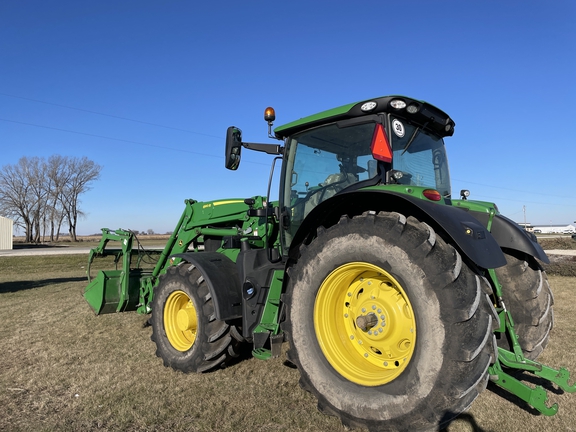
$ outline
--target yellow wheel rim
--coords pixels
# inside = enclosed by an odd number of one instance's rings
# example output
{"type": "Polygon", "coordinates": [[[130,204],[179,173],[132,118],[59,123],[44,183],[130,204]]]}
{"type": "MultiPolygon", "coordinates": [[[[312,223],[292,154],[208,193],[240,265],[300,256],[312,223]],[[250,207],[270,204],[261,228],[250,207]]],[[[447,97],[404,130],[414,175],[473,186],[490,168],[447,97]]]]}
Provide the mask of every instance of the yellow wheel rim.
{"type": "Polygon", "coordinates": [[[191,298],[184,291],[174,291],[167,299],[164,307],[163,318],[166,335],[171,345],[178,351],[184,352],[190,349],[194,343],[196,337],[198,325],[196,310],[191,298]]]}
{"type": "Polygon", "coordinates": [[[320,287],[316,297],[314,308],[314,322],[317,339],[326,358],[336,371],[349,380],[362,386],[377,386],[391,382],[403,372],[411,360],[416,344],[416,324],[413,310],[408,297],[399,282],[387,272],[379,267],[365,262],[352,262],[339,267],[326,278],[320,287]]]}

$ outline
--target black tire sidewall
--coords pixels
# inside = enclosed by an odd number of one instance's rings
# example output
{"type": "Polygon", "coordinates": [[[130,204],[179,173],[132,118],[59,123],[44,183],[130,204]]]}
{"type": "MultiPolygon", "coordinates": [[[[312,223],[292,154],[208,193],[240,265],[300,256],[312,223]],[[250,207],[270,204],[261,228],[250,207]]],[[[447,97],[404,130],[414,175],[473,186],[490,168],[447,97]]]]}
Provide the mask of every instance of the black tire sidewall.
{"type": "Polygon", "coordinates": [[[194,372],[198,357],[202,358],[202,345],[206,338],[204,330],[204,318],[202,308],[202,303],[198,294],[198,285],[182,275],[174,267],[169,273],[164,276],[160,284],[155,288],[154,297],[152,304],[152,316],[151,321],[153,329],[154,337],[157,347],[157,355],[163,359],[166,365],[178,370],[194,372]],[[164,311],[167,299],[174,291],[181,291],[187,294],[192,301],[196,310],[197,320],[197,327],[196,338],[191,348],[184,352],[175,349],[169,341],[166,332],[164,324],[164,311]]]}
{"type": "MultiPolygon", "coordinates": [[[[502,285],[502,297],[513,318],[515,331],[524,354],[529,360],[536,360],[548,344],[551,330],[553,326],[553,296],[548,281],[546,273],[532,256],[514,250],[503,250],[507,262],[506,266],[495,269],[499,281],[502,285]],[[532,347],[536,345],[536,350],[532,347]]],[[[500,334],[497,345],[511,352],[511,343],[507,334],[500,334]]]]}
{"type": "Polygon", "coordinates": [[[298,275],[290,281],[292,297],[289,318],[291,325],[291,340],[297,352],[302,371],[314,389],[321,389],[316,395],[335,408],[355,417],[377,421],[400,417],[416,410],[419,404],[438,389],[446,341],[446,333],[443,321],[437,318],[442,314],[441,303],[433,286],[436,269],[428,269],[425,260],[416,263],[411,254],[398,245],[373,234],[364,234],[360,231],[346,234],[326,232],[326,236],[316,239],[303,253],[301,261],[305,263],[298,270],[298,275]],[[343,378],[327,361],[316,338],[313,319],[316,295],[325,278],[335,269],[350,262],[365,262],[373,264],[385,270],[398,280],[408,297],[416,318],[416,349],[409,364],[399,377],[385,385],[370,387],[355,384],[343,378]]]}

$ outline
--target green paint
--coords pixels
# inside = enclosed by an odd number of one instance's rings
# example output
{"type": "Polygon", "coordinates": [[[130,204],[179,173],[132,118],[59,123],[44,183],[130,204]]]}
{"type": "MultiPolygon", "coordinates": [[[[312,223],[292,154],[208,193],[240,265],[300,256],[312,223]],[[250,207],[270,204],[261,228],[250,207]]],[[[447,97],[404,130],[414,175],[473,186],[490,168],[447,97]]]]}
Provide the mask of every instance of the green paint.
{"type": "MultiPolygon", "coordinates": [[[[101,271],[93,281],[89,278],[84,297],[96,314],[101,314],[132,310],[143,314],[150,313],[154,287],[160,275],[166,272],[167,267],[178,263],[180,259],[170,260],[171,255],[187,252],[192,243],[203,241],[205,236],[220,238],[225,237],[246,236],[250,245],[254,247],[264,247],[263,239],[267,230],[269,235],[271,230],[266,223],[265,218],[249,217],[247,213],[249,206],[245,204],[243,199],[230,199],[207,202],[197,202],[189,198],[185,203],[185,208],[173,232],[152,271],[145,271],[132,265],[132,261],[139,251],[133,249],[134,235],[131,231],[102,229],[102,238],[98,246],[90,251],[88,262],[88,276],[91,264],[96,257],[115,255],[117,261],[122,263],[122,270],[101,271]],[[109,241],[120,242],[121,249],[106,249],[109,241]]],[[[217,250],[235,261],[240,250],[231,248],[217,250]]],[[[255,201],[254,208],[263,208],[264,197],[254,197],[255,201]]]]}

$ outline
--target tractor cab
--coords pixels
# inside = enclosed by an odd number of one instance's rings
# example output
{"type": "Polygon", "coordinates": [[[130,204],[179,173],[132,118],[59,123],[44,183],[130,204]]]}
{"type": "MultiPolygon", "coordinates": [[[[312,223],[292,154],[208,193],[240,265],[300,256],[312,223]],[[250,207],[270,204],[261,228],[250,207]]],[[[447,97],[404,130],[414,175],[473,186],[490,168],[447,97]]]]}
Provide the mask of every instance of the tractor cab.
{"type": "MultiPolygon", "coordinates": [[[[402,185],[429,188],[432,201],[448,201],[451,197],[450,177],[443,138],[453,134],[455,124],[446,113],[425,102],[401,96],[388,96],[351,104],[316,114],[276,128],[271,136],[284,142],[284,147],[267,144],[242,143],[240,130],[234,127],[228,129],[226,152],[226,168],[235,169],[239,166],[241,147],[283,156],[283,163],[280,193],[281,224],[283,228],[283,248],[288,249],[294,236],[309,213],[321,203],[338,194],[376,185],[402,185]]],[[[266,108],[265,116],[270,128],[275,117],[272,108],[266,108]]]]}
{"type": "Polygon", "coordinates": [[[284,244],[289,246],[290,236],[294,234],[311,210],[324,201],[341,192],[348,192],[370,186],[395,184],[425,187],[438,191],[438,197],[449,199],[451,194],[449,172],[443,138],[400,116],[387,113],[380,116],[371,116],[368,123],[363,118],[353,122],[335,122],[288,136],[285,141],[283,181],[280,202],[286,216],[283,222],[286,234],[284,244]]]}

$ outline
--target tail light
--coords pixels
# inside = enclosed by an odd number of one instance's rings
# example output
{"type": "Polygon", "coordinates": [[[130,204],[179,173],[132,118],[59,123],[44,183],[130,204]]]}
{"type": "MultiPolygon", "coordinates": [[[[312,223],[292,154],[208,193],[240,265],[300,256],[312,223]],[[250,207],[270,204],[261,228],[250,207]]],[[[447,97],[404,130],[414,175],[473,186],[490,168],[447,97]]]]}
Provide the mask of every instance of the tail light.
{"type": "Polygon", "coordinates": [[[422,192],[424,196],[428,199],[432,201],[440,201],[442,198],[441,194],[436,190],[432,189],[427,189],[422,192]]]}

